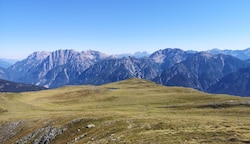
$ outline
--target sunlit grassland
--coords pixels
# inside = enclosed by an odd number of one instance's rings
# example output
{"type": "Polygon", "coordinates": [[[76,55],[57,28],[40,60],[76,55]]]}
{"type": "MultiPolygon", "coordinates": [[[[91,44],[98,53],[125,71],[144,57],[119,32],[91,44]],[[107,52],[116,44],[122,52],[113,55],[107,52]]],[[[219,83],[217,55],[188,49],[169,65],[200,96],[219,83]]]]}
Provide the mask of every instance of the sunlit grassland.
{"type": "MultiPolygon", "coordinates": [[[[59,127],[64,125],[71,120],[81,118],[83,121],[74,125],[70,130],[57,137],[53,143],[65,143],[80,134],[76,134],[73,132],[88,123],[93,123],[97,126],[88,132],[88,138],[84,138],[78,141],[78,143],[85,143],[89,141],[91,136],[96,138],[91,142],[97,143],[104,139],[107,141],[111,134],[115,135],[117,141],[108,141],[115,143],[250,143],[250,108],[248,104],[250,99],[225,95],[213,95],[200,92],[193,89],[176,87],[167,87],[158,85],[151,82],[139,79],[131,79],[123,81],[99,86],[67,86],[62,88],[35,92],[29,92],[17,94],[11,93],[4,93],[0,94],[0,122],[23,120],[29,128],[23,132],[27,134],[32,129],[42,126],[44,122],[52,121],[59,127]]],[[[14,142],[24,134],[18,134],[9,141],[14,142]]]]}

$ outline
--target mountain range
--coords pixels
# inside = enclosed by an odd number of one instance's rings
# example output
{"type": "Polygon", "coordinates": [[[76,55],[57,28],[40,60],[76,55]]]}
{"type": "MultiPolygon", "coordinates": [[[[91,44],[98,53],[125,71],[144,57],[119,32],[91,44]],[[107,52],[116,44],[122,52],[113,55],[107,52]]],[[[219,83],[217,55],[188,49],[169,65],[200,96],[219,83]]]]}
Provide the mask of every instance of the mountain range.
{"type": "Polygon", "coordinates": [[[250,48],[249,48],[242,50],[221,50],[216,48],[208,51],[208,52],[212,54],[224,54],[233,56],[242,60],[246,60],[250,58],[250,48]]]}
{"type": "Polygon", "coordinates": [[[151,80],[160,84],[168,86],[178,86],[189,87],[206,92],[213,93],[222,93],[243,96],[250,96],[250,91],[248,91],[248,75],[250,75],[250,48],[243,50],[221,50],[215,49],[203,52],[191,51],[186,51],[176,48],[166,48],[168,49],[159,50],[149,55],[147,52],[137,53],[137,55],[108,55],[101,52],[91,50],[79,52],[72,50],[59,50],[51,52],[35,52],[27,57],[27,58],[17,62],[7,68],[0,67],[0,78],[12,81],[29,84],[37,85],[49,88],[54,88],[66,85],[93,84],[98,85],[123,80],[129,78],[139,78],[151,80]]]}

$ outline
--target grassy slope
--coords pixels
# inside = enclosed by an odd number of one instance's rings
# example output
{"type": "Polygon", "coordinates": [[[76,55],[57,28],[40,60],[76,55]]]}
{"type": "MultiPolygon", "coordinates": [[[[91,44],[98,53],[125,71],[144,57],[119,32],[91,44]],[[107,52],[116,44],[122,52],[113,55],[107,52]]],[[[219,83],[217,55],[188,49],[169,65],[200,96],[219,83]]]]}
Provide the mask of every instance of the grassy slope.
{"type": "Polygon", "coordinates": [[[1,140],[6,143],[13,143],[25,136],[40,128],[50,125],[58,127],[67,126],[68,130],[55,138],[52,143],[63,143],[70,142],[82,135],[86,135],[75,142],[78,143],[163,143],[236,143],[250,143],[250,113],[248,105],[250,99],[223,95],[216,95],[206,94],[192,89],[176,87],[166,87],[155,84],[151,82],[139,79],[129,79],[129,80],[98,86],[70,86],[51,90],[36,92],[30,92],[18,94],[6,93],[0,94],[0,122],[4,128],[11,121],[17,121],[22,122],[15,128],[16,134],[11,136],[8,132],[2,133],[2,137],[9,134],[9,140],[1,140]],[[91,122],[97,126],[91,129],[84,128],[91,122]],[[70,125],[69,122],[76,119],[80,120],[70,125]]]}

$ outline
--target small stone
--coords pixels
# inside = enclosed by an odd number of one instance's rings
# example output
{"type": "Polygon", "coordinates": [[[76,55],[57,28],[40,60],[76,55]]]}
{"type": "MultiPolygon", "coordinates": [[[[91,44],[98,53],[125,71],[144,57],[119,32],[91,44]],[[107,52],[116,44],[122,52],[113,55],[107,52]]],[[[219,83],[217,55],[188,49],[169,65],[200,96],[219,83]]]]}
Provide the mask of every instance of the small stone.
{"type": "Polygon", "coordinates": [[[96,126],[93,124],[89,124],[85,127],[88,128],[94,128],[96,126]]]}

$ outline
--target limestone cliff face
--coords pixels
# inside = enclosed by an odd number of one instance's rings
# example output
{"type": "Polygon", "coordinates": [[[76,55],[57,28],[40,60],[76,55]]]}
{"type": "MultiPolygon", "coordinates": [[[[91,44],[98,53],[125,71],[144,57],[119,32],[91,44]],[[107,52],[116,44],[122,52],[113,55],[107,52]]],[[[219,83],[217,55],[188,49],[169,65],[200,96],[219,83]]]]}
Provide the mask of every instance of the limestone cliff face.
{"type": "Polygon", "coordinates": [[[80,75],[83,71],[96,62],[107,57],[105,54],[95,51],[91,51],[77,52],[73,50],[60,50],[49,53],[41,52],[36,52],[32,54],[25,59],[15,64],[8,69],[11,71],[10,79],[14,81],[22,82],[27,83],[34,84],[47,87],[57,87],[62,86],[68,83],[72,77],[80,75]]]}

